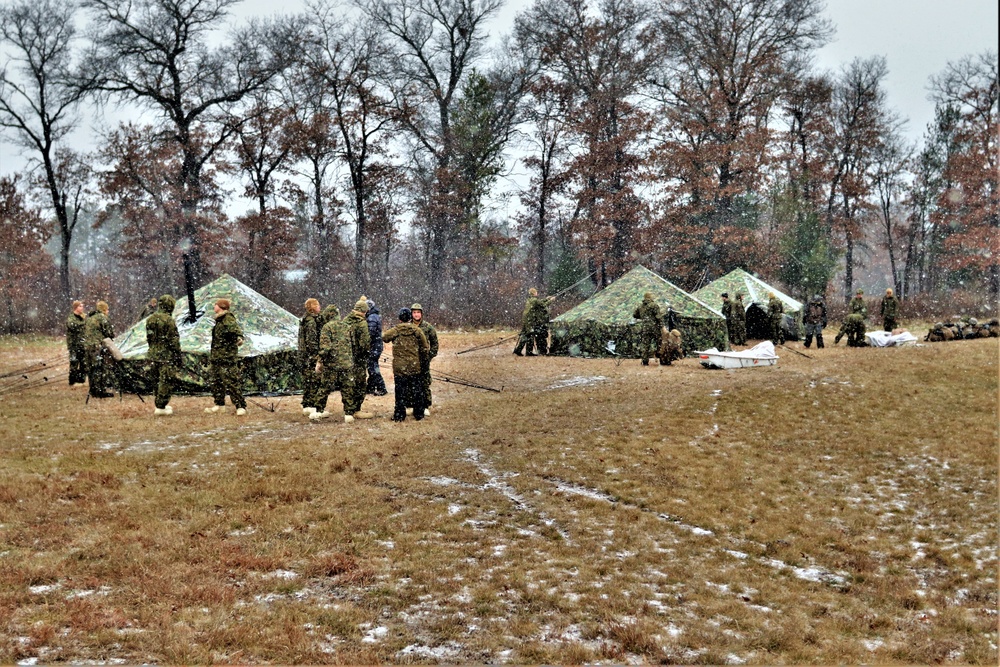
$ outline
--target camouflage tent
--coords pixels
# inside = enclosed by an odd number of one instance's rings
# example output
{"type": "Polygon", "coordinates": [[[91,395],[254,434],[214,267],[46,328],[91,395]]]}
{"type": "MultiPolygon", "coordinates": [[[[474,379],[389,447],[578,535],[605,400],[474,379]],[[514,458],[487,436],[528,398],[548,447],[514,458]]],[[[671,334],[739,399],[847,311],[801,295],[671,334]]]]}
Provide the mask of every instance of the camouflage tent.
{"type": "Polygon", "coordinates": [[[617,356],[639,358],[638,345],[639,325],[632,315],[642,301],[645,292],[651,292],[666,315],[669,311],[670,325],[682,331],[684,352],[688,354],[694,350],[715,347],[721,350],[729,349],[724,317],[719,312],[643,266],[638,266],[579,305],[557,317],[551,323],[551,353],[576,356],[617,356]]]}
{"type": "MultiPolygon", "coordinates": [[[[231,276],[224,275],[194,291],[198,319],[192,324],[187,322],[189,311],[187,297],[179,298],[172,313],[179,330],[183,364],[179,377],[178,391],[182,393],[203,393],[208,391],[208,362],[214,318],[213,304],[217,298],[231,299],[231,310],[244,332],[244,343],[240,348],[245,394],[281,394],[301,391],[301,378],[297,363],[298,318],[231,276]]],[[[125,359],[121,364],[125,379],[131,386],[125,389],[151,394],[156,387],[151,381],[146,354],[147,348],[144,318],[114,339],[125,359]]]]}
{"type": "Polygon", "coordinates": [[[783,327],[786,340],[798,340],[800,336],[800,329],[803,304],[772,286],[742,269],[736,269],[692,293],[698,298],[720,309],[722,304],[721,293],[728,293],[731,300],[735,302],[736,293],[743,294],[746,314],[747,338],[761,340],[769,337],[768,309],[769,293],[773,292],[784,305],[783,327]]]}

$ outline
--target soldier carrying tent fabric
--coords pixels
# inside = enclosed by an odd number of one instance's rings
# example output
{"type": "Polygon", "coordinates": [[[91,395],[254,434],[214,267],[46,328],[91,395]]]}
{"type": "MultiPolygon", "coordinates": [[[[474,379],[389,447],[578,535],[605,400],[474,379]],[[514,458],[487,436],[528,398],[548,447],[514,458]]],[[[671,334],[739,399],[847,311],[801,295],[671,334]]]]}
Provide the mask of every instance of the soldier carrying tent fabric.
{"type": "Polygon", "coordinates": [[[114,330],[108,316],[109,312],[108,304],[100,299],[96,304],[94,311],[88,315],[84,328],[84,342],[87,359],[89,390],[89,396],[97,398],[105,398],[113,396],[113,392],[106,391],[112,386],[111,373],[111,356],[104,344],[104,339],[111,339],[115,337],[114,330]]]}
{"type": "Polygon", "coordinates": [[[72,311],[66,321],[66,341],[69,358],[69,386],[86,383],[87,370],[86,361],[86,351],[84,343],[84,332],[86,320],[83,301],[75,300],[72,304],[72,311]]]}

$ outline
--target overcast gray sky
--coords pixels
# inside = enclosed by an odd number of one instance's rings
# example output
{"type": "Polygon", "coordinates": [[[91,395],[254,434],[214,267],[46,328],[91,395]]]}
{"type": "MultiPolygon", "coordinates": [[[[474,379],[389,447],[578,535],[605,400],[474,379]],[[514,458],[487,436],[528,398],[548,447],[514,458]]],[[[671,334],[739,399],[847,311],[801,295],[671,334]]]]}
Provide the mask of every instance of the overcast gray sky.
{"type": "MultiPolygon", "coordinates": [[[[890,68],[886,85],[890,104],[905,118],[909,119],[907,133],[913,140],[918,140],[933,117],[933,104],[927,100],[928,77],[942,71],[948,62],[998,47],[998,0],[828,0],[826,13],[836,26],[836,37],[817,54],[817,66],[825,70],[836,71],[857,57],[886,56],[890,68]]],[[[303,9],[305,0],[246,0],[237,11],[242,16],[267,16],[279,12],[285,13],[303,9]]],[[[490,32],[496,35],[510,31],[515,15],[531,4],[531,0],[509,0],[490,32]]],[[[10,144],[0,142],[0,174],[13,172],[23,166],[23,161],[13,155],[10,144]]]]}

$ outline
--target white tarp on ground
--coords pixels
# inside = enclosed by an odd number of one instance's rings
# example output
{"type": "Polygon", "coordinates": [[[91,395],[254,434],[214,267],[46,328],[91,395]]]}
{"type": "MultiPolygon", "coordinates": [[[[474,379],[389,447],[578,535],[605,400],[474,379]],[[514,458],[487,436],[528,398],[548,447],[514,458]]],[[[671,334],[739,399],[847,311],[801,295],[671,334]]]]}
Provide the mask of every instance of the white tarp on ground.
{"type": "Polygon", "coordinates": [[[739,368],[774,365],[779,357],[775,353],[774,346],[771,341],[764,341],[754,346],[740,352],[721,352],[714,348],[696,352],[702,365],[709,368],[739,368]]]}
{"type": "Polygon", "coordinates": [[[916,342],[917,338],[908,331],[903,331],[897,334],[892,334],[891,332],[878,330],[880,331],[875,331],[867,332],[865,336],[870,346],[877,347],[902,346],[916,342]]]}

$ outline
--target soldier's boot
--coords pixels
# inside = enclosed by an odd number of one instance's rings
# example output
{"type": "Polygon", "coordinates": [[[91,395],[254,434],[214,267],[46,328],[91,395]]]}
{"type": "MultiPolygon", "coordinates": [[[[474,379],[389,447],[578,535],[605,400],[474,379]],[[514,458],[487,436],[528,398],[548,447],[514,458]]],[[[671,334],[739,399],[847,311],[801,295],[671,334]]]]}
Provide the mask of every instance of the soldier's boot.
{"type": "Polygon", "coordinates": [[[154,411],[154,416],[162,416],[170,414],[170,413],[165,410],[167,409],[155,408],[154,411]]]}
{"type": "Polygon", "coordinates": [[[354,420],[354,416],[345,414],[344,417],[344,422],[347,423],[352,423],[354,420]]]}
{"type": "Polygon", "coordinates": [[[373,413],[361,411],[359,411],[353,414],[355,419],[371,419],[375,416],[373,413]]]}
{"type": "Polygon", "coordinates": [[[238,408],[236,411],[236,416],[242,416],[246,415],[246,409],[244,408],[238,408]]]}
{"type": "Polygon", "coordinates": [[[317,412],[317,409],[314,407],[303,407],[302,411],[303,415],[308,417],[309,416],[317,412]]]}
{"type": "Polygon", "coordinates": [[[223,410],[224,410],[224,406],[216,405],[213,406],[209,408],[205,408],[204,411],[207,413],[217,413],[223,410]]]}
{"type": "Polygon", "coordinates": [[[641,362],[643,366],[647,366],[649,365],[649,361],[647,357],[646,359],[642,359],[641,362]]]}
{"type": "Polygon", "coordinates": [[[325,411],[320,412],[318,411],[313,413],[309,415],[309,419],[315,421],[322,420],[320,419],[325,419],[331,416],[331,412],[325,411]]]}
{"type": "MultiPolygon", "coordinates": [[[[812,335],[806,334],[804,341],[804,348],[810,348],[812,340],[812,335]]],[[[819,342],[821,339],[821,337],[817,337],[817,345],[821,348],[821,344],[819,342]]]]}
{"type": "Polygon", "coordinates": [[[424,411],[424,416],[430,416],[431,414],[431,412],[429,408],[425,408],[424,411]]]}
{"type": "Polygon", "coordinates": [[[405,414],[409,416],[412,416],[413,414],[413,410],[415,410],[411,407],[409,407],[405,409],[405,414]]]}
{"type": "Polygon", "coordinates": [[[817,334],[816,338],[817,348],[818,349],[823,349],[824,347],[824,342],[822,334],[817,334]]]}
{"type": "Polygon", "coordinates": [[[844,333],[840,332],[835,336],[834,343],[835,345],[839,344],[840,341],[844,333]]]}

